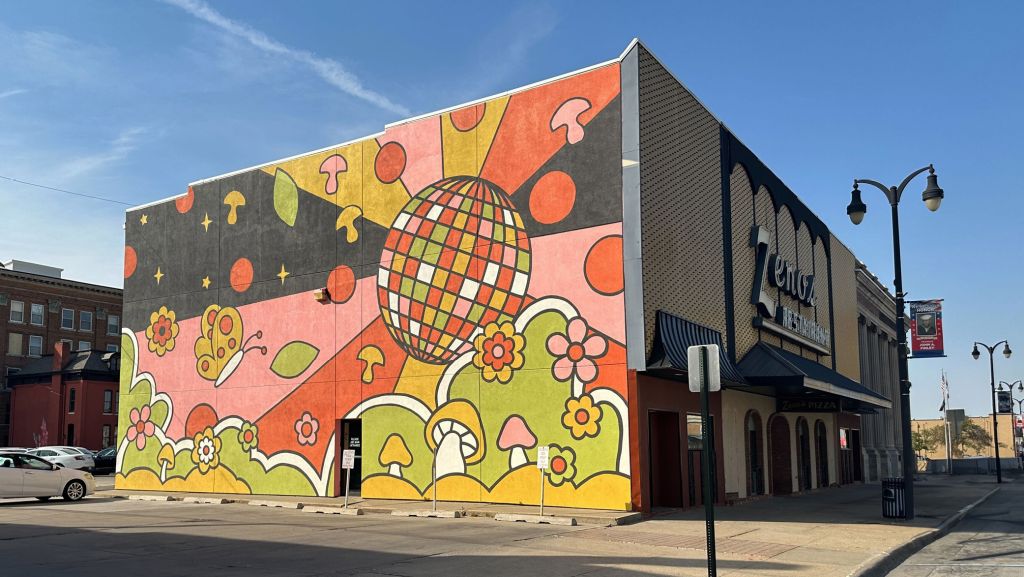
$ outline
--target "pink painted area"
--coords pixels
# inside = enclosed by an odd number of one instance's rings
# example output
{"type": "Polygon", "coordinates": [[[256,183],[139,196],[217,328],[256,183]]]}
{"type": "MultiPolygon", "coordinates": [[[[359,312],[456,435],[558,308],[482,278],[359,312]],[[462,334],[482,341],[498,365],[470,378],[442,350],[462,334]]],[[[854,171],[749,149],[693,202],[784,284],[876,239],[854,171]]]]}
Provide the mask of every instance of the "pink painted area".
{"type": "Polygon", "coordinates": [[[441,179],[443,175],[440,116],[436,115],[421,120],[388,128],[378,141],[381,146],[389,142],[398,142],[406,151],[407,164],[400,178],[412,197],[425,187],[441,179]]]}
{"type": "Polygon", "coordinates": [[[584,260],[591,246],[602,237],[622,234],[621,222],[539,237],[531,238],[532,265],[528,290],[529,296],[537,299],[547,296],[561,296],[573,303],[590,326],[621,343],[625,343],[624,306],[623,292],[612,296],[605,296],[593,291],[584,276],[584,260]]]}
{"type": "Polygon", "coordinates": [[[139,371],[153,374],[157,391],[168,393],[174,401],[173,417],[166,433],[173,438],[183,437],[186,418],[194,406],[200,403],[208,403],[215,407],[220,418],[235,415],[251,420],[258,418],[334,357],[338,351],[355,338],[375,317],[361,312],[362,302],[375,302],[376,277],[369,277],[357,280],[356,294],[360,296],[342,304],[322,304],[315,301],[310,293],[305,292],[238,307],[244,326],[244,340],[262,330],[262,338],[252,338],[247,348],[266,345],[268,354],[262,355],[259,350],[248,350],[237,368],[219,388],[197,373],[194,345],[200,334],[200,317],[179,320],[179,331],[174,349],[161,358],[149,352],[144,328],[136,333],[139,346],[139,371]],[[272,372],[270,366],[277,352],[288,342],[305,341],[320,350],[311,367],[293,379],[285,379],[272,372]]]}

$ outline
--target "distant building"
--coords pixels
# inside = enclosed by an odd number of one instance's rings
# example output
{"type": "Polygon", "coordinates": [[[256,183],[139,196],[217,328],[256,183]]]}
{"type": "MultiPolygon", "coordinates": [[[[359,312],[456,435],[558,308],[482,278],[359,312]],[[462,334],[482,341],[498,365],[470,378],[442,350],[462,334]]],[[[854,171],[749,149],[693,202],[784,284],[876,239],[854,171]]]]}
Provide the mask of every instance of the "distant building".
{"type": "Polygon", "coordinates": [[[0,446],[11,445],[10,432],[12,420],[18,417],[12,413],[7,377],[18,373],[35,359],[54,349],[55,343],[67,342],[70,350],[117,351],[120,343],[122,293],[121,289],[62,279],[62,269],[16,260],[0,263],[0,386],[0,446]]]}
{"type": "Polygon", "coordinates": [[[26,447],[52,445],[81,446],[95,451],[112,445],[117,437],[117,420],[120,353],[116,351],[81,350],[72,352],[68,342],[57,342],[53,353],[32,359],[17,373],[8,377],[13,418],[10,430],[10,445],[26,447]]]}
{"type": "MultiPolygon", "coordinates": [[[[997,416],[1000,451],[1000,458],[1008,458],[1016,456],[1014,447],[1020,444],[1019,437],[1014,440],[1013,416],[1007,412],[997,416]]],[[[941,430],[944,425],[942,417],[937,419],[916,419],[912,421],[912,431],[916,432],[926,430],[933,427],[937,427],[941,430]]],[[[947,458],[946,445],[941,435],[940,440],[933,450],[920,453],[923,457],[932,460],[941,460],[947,458]]],[[[984,416],[966,417],[966,421],[974,423],[991,435],[993,431],[992,413],[984,416]]],[[[990,444],[979,451],[968,449],[964,451],[963,457],[995,457],[994,444],[990,444]]]]}

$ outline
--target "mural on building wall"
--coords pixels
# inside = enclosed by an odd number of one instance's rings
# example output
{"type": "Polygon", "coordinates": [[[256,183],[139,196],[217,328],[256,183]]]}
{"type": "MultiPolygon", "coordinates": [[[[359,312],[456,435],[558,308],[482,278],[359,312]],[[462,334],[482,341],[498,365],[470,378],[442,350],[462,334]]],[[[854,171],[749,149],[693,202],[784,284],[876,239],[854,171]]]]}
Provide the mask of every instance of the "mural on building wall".
{"type": "Polygon", "coordinates": [[[630,502],[621,215],[621,120],[618,65],[610,65],[503,97],[390,127],[379,136],[197,184],[178,199],[128,212],[125,258],[125,312],[117,486],[123,488],[312,495],[336,495],[342,419],[362,419],[362,495],[368,497],[423,499],[433,495],[432,462],[436,453],[439,499],[531,503],[538,499],[537,446],[551,446],[546,503],[565,506],[628,508],[630,502]]]}

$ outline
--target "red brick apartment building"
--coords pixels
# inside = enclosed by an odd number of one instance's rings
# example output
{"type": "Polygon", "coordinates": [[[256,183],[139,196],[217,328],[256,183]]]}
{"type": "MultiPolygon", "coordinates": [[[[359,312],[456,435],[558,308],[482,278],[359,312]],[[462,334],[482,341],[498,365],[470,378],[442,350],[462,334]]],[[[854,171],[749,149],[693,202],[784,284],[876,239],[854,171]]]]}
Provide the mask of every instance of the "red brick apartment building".
{"type": "MultiPolygon", "coordinates": [[[[12,445],[11,430],[19,416],[12,406],[8,378],[19,373],[36,359],[53,351],[56,344],[66,342],[70,351],[91,350],[103,352],[117,351],[119,346],[122,312],[122,290],[62,278],[62,269],[16,260],[0,263],[0,356],[0,446],[12,445]]],[[[49,443],[58,443],[67,434],[64,430],[60,435],[52,434],[49,443]]]]}

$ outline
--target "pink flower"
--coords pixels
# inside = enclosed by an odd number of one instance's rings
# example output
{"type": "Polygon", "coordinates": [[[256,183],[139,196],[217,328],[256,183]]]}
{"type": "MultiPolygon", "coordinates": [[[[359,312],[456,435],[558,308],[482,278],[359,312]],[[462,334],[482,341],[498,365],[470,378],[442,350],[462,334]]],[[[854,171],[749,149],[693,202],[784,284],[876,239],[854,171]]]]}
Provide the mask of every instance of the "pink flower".
{"type": "Polygon", "coordinates": [[[308,412],[304,412],[300,419],[296,420],[294,428],[298,436],[298,441],[300,445],[315,445],[317,438],[317,433],[319,429],[319,422],[308,412]]]}
{"type": "Polygon", "coordinates": [[[573,376],[583,383],[589,383],[597,378],[597,366],[593,360],[605,354],[607,347],[606,339],[598,334],[587,335],[590,330],[583,318],[575,317],[568,322],[566,334],[556,333],[550,335],[546,342],[547,351],[556,357],[552,369],[553,376],[560,381],[569,381],[573,376]]]}
{"type": "Polygon", "coordinates": [[[139,451],[144,450],[147,437],[154,436],[156,427],[154,423],[150,421],[151,409],[150,405],[143,405],[141,409],[135,408],[132,409],[129,416],[130,425],[126,433],[127,440],[130,442],[134,441],[139,451]]]}

